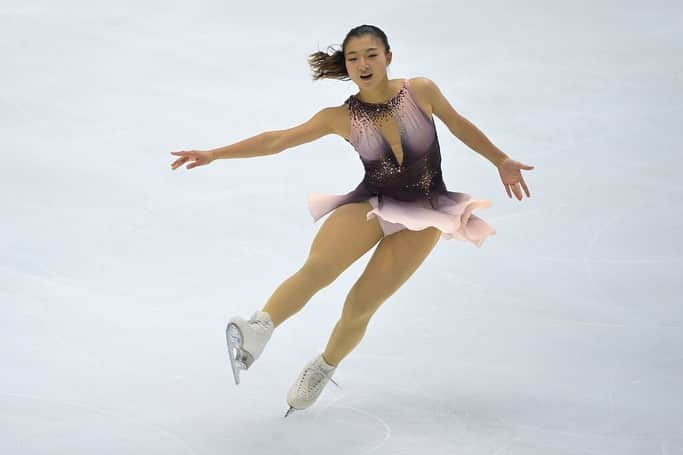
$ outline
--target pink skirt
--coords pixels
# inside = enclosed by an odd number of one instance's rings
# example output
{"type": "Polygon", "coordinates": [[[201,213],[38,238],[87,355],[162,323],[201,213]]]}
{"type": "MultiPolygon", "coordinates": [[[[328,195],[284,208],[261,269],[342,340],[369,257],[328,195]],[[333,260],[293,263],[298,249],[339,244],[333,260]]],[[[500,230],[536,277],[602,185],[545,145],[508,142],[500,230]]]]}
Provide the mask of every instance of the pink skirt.
{"type": "MultiPolygon", "coordinates": [[[[420,230],[430,227],[437,227],[441,232],[441,238],[449,240],[454,238],[472,243],[480,248],[488,236],[497,234],[494,228],[480,218],[472,213],[475,209],[492,207],[492,201],[472,199],[469,194],[459,192],[448,191],[434,194],[432,198],[437,209],[433,208],[427,199],[411,202],[401,201],[382,195],[382,208],[378,204],[378,196],[373,196],[367,199],[374,208],[367,212],[366,219],[377,218],[385,236],[395,233],[403,229],[420,230]]],[[[323,216],[339,206],[349,202],[348,195],[323,194],[314,192],[308,194],[308,207],[315,223],[323,216]]]]}

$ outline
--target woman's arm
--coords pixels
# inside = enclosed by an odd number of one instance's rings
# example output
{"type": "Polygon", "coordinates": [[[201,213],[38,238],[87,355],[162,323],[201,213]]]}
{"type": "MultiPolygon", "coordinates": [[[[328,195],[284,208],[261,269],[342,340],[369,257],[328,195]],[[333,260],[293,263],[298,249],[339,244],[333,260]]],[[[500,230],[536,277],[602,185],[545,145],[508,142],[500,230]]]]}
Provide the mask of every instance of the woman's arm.
{"type": "Polygon", "coordinates": [[[442,120],[453,134],[472,149],[484,156],[496,166],[509,198],[512,198],[513,192],[518,200],[522,200],[522,188],[529,198],[530,192],[520,170],[533,170],[534,166],[529,165],[513,160],[500,150],[474,125],[458,113],[450,104],[433,81],[420,76],[417,80],[419,86],[424,89],[434,114],[442,120]]]}
{"type": "Polygon", "coordinates": [[[332,117],[332,108],[324,108],[307,121],[290,129],[268,131],[233,144],[208,151],[212,159],[227,158],[242,158],[262,156],[276,154],[288,149],[317,139],[323,136],[334,132],[332,117]]]}
{"type": "Polygon", "coordinates": [[[481,154],[496,166],[498,167],[504,159],[509,157],[495,146],[477,127],[456,111],[442,93],[437,85],[432,81],[425,77],[418,77],[416,80],[419,86],[423,87],[433,112],[449,129],[455,136],[473,150],[481,154]]]}

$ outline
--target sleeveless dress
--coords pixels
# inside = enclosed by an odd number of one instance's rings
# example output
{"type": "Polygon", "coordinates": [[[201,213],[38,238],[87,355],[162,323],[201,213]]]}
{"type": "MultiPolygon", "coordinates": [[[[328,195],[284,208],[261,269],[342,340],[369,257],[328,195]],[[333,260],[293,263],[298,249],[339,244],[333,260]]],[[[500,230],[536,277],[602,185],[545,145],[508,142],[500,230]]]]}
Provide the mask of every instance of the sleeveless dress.
{"type": "Polygon", "coordinates": [[[354,202],[369,201],[373,209],[367,213],[366,220],[377,217],[385,237],[403,229],[420,230],[433,226],[441,230],[441,237],[448,240],[453,238],[470,242],[480,247],[488,236],[497,233],[493,227],[472,213],[475,209],[491,207],[492,201],[483,199],[474,199],[467,193],[448,191],[442,178],[440,149],[433,118],[427,115],[417,103],[408,79],[405,80],[399,93],[386,103],[366,103],[352,95],[345,101],[351,117],[350,143],[358,153],[365,170],[364,178],[355,189],[345,194],[325,194],[314,192],[308,194],[308,209],[315,222],[322,217],[341,205],[354,202]],[[395,118],[400,133],[403,158],[400,164],[390,145],[380,130],[382,120],[395,118]]]}

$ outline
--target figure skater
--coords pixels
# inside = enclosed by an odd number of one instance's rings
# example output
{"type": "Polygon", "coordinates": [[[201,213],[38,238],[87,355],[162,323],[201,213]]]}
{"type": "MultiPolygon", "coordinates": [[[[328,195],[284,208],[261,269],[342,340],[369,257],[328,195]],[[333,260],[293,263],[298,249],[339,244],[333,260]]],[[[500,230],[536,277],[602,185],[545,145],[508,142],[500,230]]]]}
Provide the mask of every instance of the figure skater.
{"type": "Polygon", "coordinates": [[[316,400],[342,360],[359,344],[374,313],[417,269],[441,238],[463,240],[480,247],[487,237],[496,233],[495,229],[473,213],[474,209],[491,207],[491,200],[474,199],[467,193],[448,191],[442,178],[440,149],[432,113],[436,115],[458,139],[490,161],[497,169],[508,196],[522,200],[522,188],[529,198],[530,193],[520,171],[535,168],[510,158],[500,150],[474,125],[456,111],[433,81],[425,77],[388,80],[387,69],[393,58],[385,32],[373,25],[362,25],[349,30],[340,49],[331,54],[319,51],[308,56],[314,80],[329,78],[354,81],[359,90],[338,106],[323,108],[307,121],[290,129],[268,131],[228,146],[206,151],[195,150],[171,152],[179,157],[170,165],[175,169],[191,160],[186,169],[208,164],[219,158],[244,158],[275,154],[330,134],[340,135],[357,151],[366,173],[357,188],[343,195],[309,193],[307,206],[315,222],[332,211],[314,238],[307,258],[301,267],[277,288],[263,307],[248,320],[232,317],[225,330],[235,383],[239,384],[239,370],[247,370],[260,355],[276,327],[303,308],[312,296],[335,280],[342,272],[376,245],[368,264],[347,295],[341,314],[324,351],[308,362],[288,392],[286,418],[292,411],[309,408],[316,400]]]}

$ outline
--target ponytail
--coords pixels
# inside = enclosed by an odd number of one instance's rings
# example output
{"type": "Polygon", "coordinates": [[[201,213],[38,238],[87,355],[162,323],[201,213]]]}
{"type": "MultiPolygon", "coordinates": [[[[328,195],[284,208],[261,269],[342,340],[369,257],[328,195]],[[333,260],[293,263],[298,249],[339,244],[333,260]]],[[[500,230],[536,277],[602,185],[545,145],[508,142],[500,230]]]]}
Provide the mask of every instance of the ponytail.
{"type": "Polygon", "coordinates": [[[326,53],[328,52],[318,51],[309,55],[308,62],[312,70],[312,74],[313,80],[317,80],[325,78],[344,80],[350,80],[346,69],[344,53],[343,50],[336,50],[331,54],[326,53]]]}

